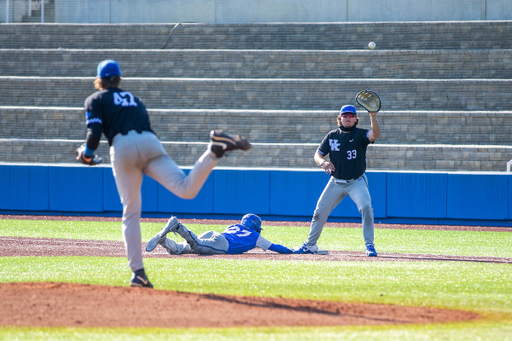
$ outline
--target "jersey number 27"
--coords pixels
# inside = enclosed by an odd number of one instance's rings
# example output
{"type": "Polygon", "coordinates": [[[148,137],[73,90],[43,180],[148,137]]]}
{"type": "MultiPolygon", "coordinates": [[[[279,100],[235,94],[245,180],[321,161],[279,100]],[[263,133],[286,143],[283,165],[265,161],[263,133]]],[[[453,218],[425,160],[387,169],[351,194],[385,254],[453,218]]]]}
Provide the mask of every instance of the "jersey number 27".
{"type": "Polygon", "coordinates": [[[244,229],[240,229],[240,228],[236,226],[233,226],[228,229],[228,230],[223,233],[226,233],[233,234],[239,237],[245,237],[250,235],[252,233],[249,231],[244,229]]]}

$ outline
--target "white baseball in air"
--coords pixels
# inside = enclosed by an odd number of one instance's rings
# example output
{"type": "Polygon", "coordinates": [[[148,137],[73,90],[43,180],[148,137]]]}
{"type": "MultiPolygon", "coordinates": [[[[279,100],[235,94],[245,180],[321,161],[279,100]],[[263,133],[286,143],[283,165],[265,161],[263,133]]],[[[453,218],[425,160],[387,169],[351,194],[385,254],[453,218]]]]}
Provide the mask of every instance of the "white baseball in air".
{"type": "Polygon", "coordinates": [[[372,41],[373,42],[369,42],[368,47],[373,50],[374,48],[375,50],[376,44],[376,43],[372,41]]]}

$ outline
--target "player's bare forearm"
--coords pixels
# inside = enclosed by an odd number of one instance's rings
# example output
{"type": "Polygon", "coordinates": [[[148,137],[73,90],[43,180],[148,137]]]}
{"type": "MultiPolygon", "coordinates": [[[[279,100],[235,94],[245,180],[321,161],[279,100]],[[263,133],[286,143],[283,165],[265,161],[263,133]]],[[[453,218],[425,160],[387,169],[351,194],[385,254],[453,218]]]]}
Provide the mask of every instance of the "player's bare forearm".
{"type": "Polygon", "coordinates": [[[379,123],[377,119],[377,112],[369,112],[371,124],[371,130],[369,136],[370,141],[373,142],[380,137],[380,127],[379,123]]]}
{"type": "Polygon", "coordinates": [[[314,159],[317,164],[317,165],[321,166],[322,163],[326,161],[322,155],[317,152],[316,152],[314,156],[314,159]]]}
{"type": "Polygon", "coordinates": [[[330,162],[325,160],[323,156],[320,153],[316,152],[314,158],[315,162],[323,169],[324,169],[324,172],[328,174],[331,174],[335,169],[334,165],[330,162]]]}

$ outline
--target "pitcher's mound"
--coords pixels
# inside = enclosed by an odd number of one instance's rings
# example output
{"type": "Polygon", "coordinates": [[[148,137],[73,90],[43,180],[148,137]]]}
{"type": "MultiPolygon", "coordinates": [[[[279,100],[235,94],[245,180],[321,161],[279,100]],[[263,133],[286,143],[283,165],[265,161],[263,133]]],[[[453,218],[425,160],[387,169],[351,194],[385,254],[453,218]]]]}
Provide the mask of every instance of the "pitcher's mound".
{"type": "Polygon", "coordinates": [[[0,283],[0,289],[3,307],[0,311],[0,325],[9,326],[134,327],[158,327],[167,328],[212,327],[273,326],[316,326],[371,325],[447,322],[477,319],[479,315],[468,312],[442,309],[371,304],[359,304],[278,298],[268,298],[199,294],[136,288],[64,283],[0,283]]]}

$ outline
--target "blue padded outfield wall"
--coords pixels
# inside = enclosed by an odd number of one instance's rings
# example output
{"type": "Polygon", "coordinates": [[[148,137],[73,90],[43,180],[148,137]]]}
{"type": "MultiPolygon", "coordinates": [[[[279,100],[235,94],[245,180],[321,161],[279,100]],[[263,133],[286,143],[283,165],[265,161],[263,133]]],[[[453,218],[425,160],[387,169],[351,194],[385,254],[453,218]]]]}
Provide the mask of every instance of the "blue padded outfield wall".
{"type": "MultiPolygon", "coordinates": [[[[275,169],[231,169],[215,168],[196,198],[191,200],[178,198],[149,177],[144,177],[142,192],[144,217],[166,217],[173,215],[184,218],[238,219],[244,214],[251,212],[259,215],[265,220],[285,220],[310,221],[319,197],[329,178],[321,169],[303,170],[275,169]]],[[[392,223],[501,226],[512,226],[512,183],[509,173],[465,173],[377,172],[367,171],[376,223],[392,223]]],[[[67,215],[78,215],[121,216],[122,208],[111,169],[107,166],[93,167],[66,165],[29,165],[1,164],[0,169],[0,179],[3,191],[0,197],[0,214],[67,215]]],[[[353,202],[348,197],[332,211],[329,222],[360,222],[360,216],[353,202]]]]}

